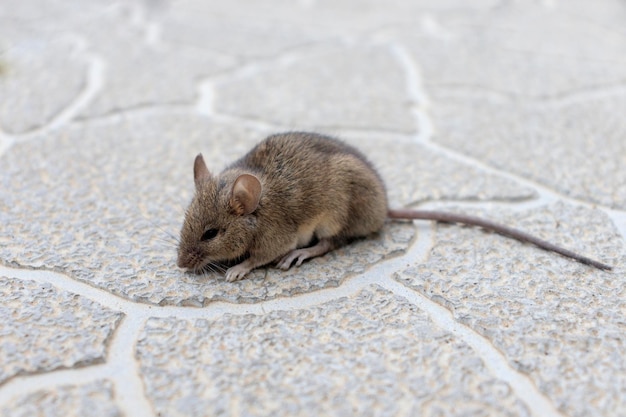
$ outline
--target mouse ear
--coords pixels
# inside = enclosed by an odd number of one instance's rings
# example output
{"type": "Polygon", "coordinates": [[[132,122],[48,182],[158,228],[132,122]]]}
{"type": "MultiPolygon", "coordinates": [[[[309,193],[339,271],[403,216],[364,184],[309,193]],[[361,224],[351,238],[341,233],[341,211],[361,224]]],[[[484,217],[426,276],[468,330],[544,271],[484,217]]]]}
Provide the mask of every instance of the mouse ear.
{"type": "Polygon", "coordinates": [[[236,179],[232,189],[230,200],[230,204],[235,213],[239,215],[249,214],[255,211],[259,202],[262,190],[262,186],[258,178],[249,174],[242,174],[236,179]]]}
{"type": "Polygon", "coordinates": [[[194,181],[196,188],[202,183],[210,179],[211,175],[207,167],[201,153],[196,156],[194,163],[194,181]]]}

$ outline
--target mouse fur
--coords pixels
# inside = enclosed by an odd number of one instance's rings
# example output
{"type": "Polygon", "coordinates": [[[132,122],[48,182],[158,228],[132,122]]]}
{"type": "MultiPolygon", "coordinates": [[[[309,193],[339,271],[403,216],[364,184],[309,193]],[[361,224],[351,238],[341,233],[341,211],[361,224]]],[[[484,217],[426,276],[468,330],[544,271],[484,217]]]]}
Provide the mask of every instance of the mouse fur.
{"type": "Polygon", "coordinates": [[[353,239],[367,236],[382,229],[387,213],[387,198],[383,181],[366,157],[357,149],[338,140],[314,133],[291,132],[269,136],[218,175],[211,174],[201,154],[197,156],[194,165],[195,194],[187,211],[181,231],[177,265],[199,273],[217,264],[242,261],[226,270],[226,279],[231,282],[241,279],[252,269],[276,261],[279,268],[288,269],[294,261],[298,266],[306,259],[323,254],[353,239]]]}
{"type": "Polygon", "coordinates": [[[484,219],[468,215],[424,210],[388,209],[386,192],[382,179],[367,158],[355,148],[336,139],[313,133],[293,132],[270,136],[261,142],[242,158],[235,162],[218,175],[211,174],[201,154],[196,157],[194,168],[195,195],[186,213],[181,230],[177,266],[196,272],[235,262],[226,272],[226,279],[231,282],[241,279],[254,268],[273,262],[281,269],[288,269],[292,264],[299,265],[305,260],[323,254],[356,238],[365,237],[381,229],[387,217],[395,219],[431,220],[477,226],[562,255],[602,270],[612,270],[611,266],[581,255],[519,230],[484,219]]]}

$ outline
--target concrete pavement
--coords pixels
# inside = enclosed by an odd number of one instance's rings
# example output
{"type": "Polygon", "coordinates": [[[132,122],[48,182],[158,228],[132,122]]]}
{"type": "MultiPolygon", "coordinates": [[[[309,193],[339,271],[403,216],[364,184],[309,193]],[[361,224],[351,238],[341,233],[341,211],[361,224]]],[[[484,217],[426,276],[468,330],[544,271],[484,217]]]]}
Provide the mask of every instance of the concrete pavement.
{"type": "Polygon", "coordinates": [[[617,0],[587,1],[315,1],[115,1],[24,0],[0,8],[0,416],[272,416],[319,415],[398,416],[623,416],[626,412],[626,74],[626,4],[617,0]],[[340,249],[286,272],[264,267],[238,283],[225,283],[221,275],[191,276],[175,267],[176,237],[193,190],[192,161],[199,151],[216,172],[268,134],[288,130],[312,130],[336,135],[361,148],[384,175],[392,205],[440,208],[477,214],[510,224],[615,266],[607,273],[479,229],[428,223],[389,223],[381,234],[340,249]]]}

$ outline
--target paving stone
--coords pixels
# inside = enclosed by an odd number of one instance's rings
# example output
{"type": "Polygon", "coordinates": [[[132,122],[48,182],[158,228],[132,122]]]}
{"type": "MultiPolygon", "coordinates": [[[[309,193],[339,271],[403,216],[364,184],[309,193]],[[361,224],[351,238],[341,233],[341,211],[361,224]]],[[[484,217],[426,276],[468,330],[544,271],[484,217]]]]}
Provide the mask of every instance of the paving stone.
{"type": "Polygon", "coordinates": [[[433,107],[433,119],[439,130],[435,140],[447,147],[453,148],[508,172],[513,172],[541,183],[557,191],[572,197],[620,209],[626,208],[626,144],[623,137],[626,129],[626,95],[618,95],[565,102],[540,104],[465,95],[458,96],[441,94],[436,96],[437,105],[433,107]]]}
{"type": "Polygon", "coordinates": [[[112,384],[106,380],[99,380],[92,383],[81,385],[72,385],[60,386],[53,390],[40,390],[18,397],[8,406],[3,407],[0,414],[7,417],[30,417],[34,416],[45,417],[80,417],[84,416],[119,417],[123,415],[120,410],[115,404],[112,384]]]}
{"type": "Polygon", "coordinates": [[[75,43],[63,38],[46,38],[42,33],[34,33],[13,27],[8,23],[9,28],[0,29],[0,49],[5,49],[0,51],[0,98],[0,129],[8,133],[23,133],[44,125],[73,101],[80,93],[86,81],[86,60],[81,56],[75,43]]]}
{"type": "MultiPolygon", "coordinates": [[[[334,33],[326,31],[315,30],[291,21],[276,22],[273,15],[270,21],[261,19],[251,10],[242,13],[241,4],[236,5],[237,13],[224,13],[224,8],[229,6],[223,2],[210,4],[205,4],[197,2],[178,2],[169,7],[167,13],[162,16],[159,21],[164,41],[179,45],[187,45],[204,50],[208,50],[231,55],[256,58],[276,55],[281,52],[317,41],[332,38],[334,33]]],[[[260,8],[272,10],[271,5],[263,4],[260,8]]]]}
{"type": "Polygon", "coordinates": [[[415,125],[408,102],[406,74],[400,64],[387,47],[351,47],[345,48],[328,46],[324,48],[313,49],[297,58],[236,76],[215,84],[215,105],[216,111],[248,118],[265,120],[284,126],[292,126],[303,129],[337,127],[367,129],[383,129],[395,131],[411,132],[415,130],[415,125]]]}
{"type": "Polygon", "coordinates": [[[410,204],[436,200],[473,201],[497,200],[506,201],[524,200],[536,197],[536,191],[505,178],[492,175],[463,163],[455,161],[420,144],[385,141],[382,137],[377,140],[365,140],[361,138],[348,138],[347,141],[363,150],[373,161],[386,184],[390,207],[403,207],[410,204]]]}
{"type": "MultiPolygon", "coordinates": [[[[230,128],[200,118],[160,113],[112,122],[79,125],[51,136],[12,146],[3,159],[1,213],[3,224],[0,251],[3,262],[64,271],[73,277],[132,299],[147,299],[158,304],[168,293],[176,294],[183,274],[175,267],[176,241],[184,211],[193,191],[192,166],[194,156],[200,151],[220,169],[237,155],[242,155],[251,145],[252,131],[230,128]]],[[[197,294],[197,286],[193,285],[187,290],[197,294]]]]}
{"type": "Polygon", "coordinates": [[[137,354],[147,394],[157,414],[172,416],[205,414],[216,415],[234,414],[263,416],[298,415],[422,415],[427,416],[480,415],[526,416],[529,412],[506,383],[490,375],[483,363],[467,345],[434,325],[425,314],[406,300],[375,285],[353,296],[341,298],[318,306],[289,311],[276,311],[263,315],[227,315],[215,320],[182,320],[174,318],[153,318],[148,321],[137,344],[137,354]]]}
{"type": "MultiPolygon", "coordinates": [[[[526,2],[511,2],[492,9],[461,13],[432,14],[419,31],[414,24],[406,24],[404,29],[394,29],[389,32],[399,33],[398,39],[410,49],[421,70],[425,86],[431,91],[442,88],[467,89],[476,89],[535,98],[553,97],[593,89],[604,88],[622,83],[626,73],[623,57],[626,52],[626,37],[620,31],[621,23],[613,28],[587,19],[582,15],[577,14],[577,7],[564,3],[552,11],[536,3],[526,2]]],[[[613,7],[621,12],[621,16],[626,15],[622,2],[622,7],[613,7]]],[[[610,1],[606,5],[616,4],[610,1]]]]}
{"type": "Polygon", "coordinates": [[[247,57],[259,57],[274,56],[282,51],[295,49],[315,42],[319,43],[343,37],[354,37],[355,33],[367,33],[385,26],[398,24],[399,16],[404,20],[419,21],[423,12],[458,10],[488,9],[498,4],[498,0],[446,0],[433,2],[428,0],[411,1],[393,0],[383,3],[373,0],[359,1],[357,9],[353,0],[318,1],[314,2],[304,1],[269,0],[261,3],[253,0],[232,2],[185,0],[172,2],[164,1],[163,14],[160,19],[165,40],[240,55],[247,57]]]}
{"type": "Polygon", "coordinates": [[[7,226],[0,230],[0,258],[6,263],[63,271],[73,277],[135,301],[157,304],[202,305],[214,300],[254,302],[272,297],[290,295],[336,285],[349,275],[362,272],[372,264],[404,252],[416,233],[411,225],[393,224],[377,237],[360,242],[289,271],[260,269],[248,279],[236,284],[226,283],[218,273],[200,277],[184,273],[175,266],[177,238],[185,208],[193,192],[192,167],[193,156],[200,150],[216,173],[266,135],[192,116],[156,113],[113,122],[79,125],[46,139],[35,140],[12,147],[5,156],[6,168],[1,178],[0,219],[7,226]],[[81,145],[81,153],[77,155],[76,144],[81,145]]]}
{"type": "Polygon", "coordinates": [[[112,311],[92,301],[72,293],[57,290],[51,285],[38,283],[28,280],[0,277],[0,356],[2,360],[0,366],[0,384],[17,375],[37,373],[103,362],[105,360],[107,343],[122,317],[122,313],[112,311]]]}
{"type": "Polygon", "coordinates": [[[29,30],[42,30],[62,37],[66,32],[59,33],[59,28],[65,28],[66,30],[75,28],[87,19],[94,16],[101,15],[106,9],[111,7],[111,1],[107,0],[94,0],[87,2],[81,2],[77,3],[64,0],[25,0],[7,7],[0,8],[0,17],[3,21],[3,29],[6,29],[5,23],[9,25],[16,23],[22,28],[26,28],[29,30]]]}
{"type": "MultiPolygon", "coordinates": [[[[22,0],[0,10],[0,263],[53,270],[136,302],[203,307],[216,300],[247,304],[335,286],[391,256],[400,256],[415,242],[415,227],[390,222],[381,235],[343,248],[288,272],[262,268],[240,283],[226,284],[219,275],[190,276],[175,268],[175,240],[193,189],[191,162],[199,150],[216,172],[270,132],[259,126],[274,124],[287,128],[347,132],[381,169],[394,207],[433,200],[517,201],[536,197],[535,190],[480,169],[481,162],[546,186],[568,196],[620,210],[625,208],[623,122],[626,38],[624,0],[505,2],[498,0],[372,0],[234,1],[202,0],[112,1],[22,0]],[[64,123],[41,136],[18,137],[48,123],[98,81],[103,86],[71,123],[64,123]],[[431,120],[434,145],[399,143],[418,131],[424,139],[423,119],[431,120]],[[220,117],[202,118],[191,115],[199,91],[220,117]],[[476,160],[474,168],[449,156],[445,148],[476,160]],[[411,79],[405,51],[418,69],[419,79],[411,79]],[[102,74],[90,70],[95,61],[104,63],[102,74]],[[416,92],[417,88],[430,102],[415,103],[416,92]],[[403,133],[384,138],[383,130],[403,133]]],[[[225,315],[209,320],[150,318],[137,344],[138,369],[154,409],[123,411],[167,415],[529,415],[511,387],[493,376],[466,343],[436,326],[411,303],[375,286],[354,295],[313,306],[259,315],[225,315]]],[[[437,224],[429,257],[395,276],[400,282],[452,310],[456,319],[483,335],[505,354],[512,369],[529,375],[538,389],[567,416],[620,416],[626,407],[624,326],[626,277],[624,241],[603,212],[561,203],[533,210],[481,212],[617,266],[615,273],[598,272],[551,253],[474,229],[437,224]]],[[[122,316],[82,297],[26,280],[0,278],[0,317],[10,317],[0,329],[0,385],[15,376],[73,368],[104,361],[107,342],[122,316]]],[[[0,406],[0,415],[120,415],[111,380],[21,393],[0,406]]],[[[99,371],[115,373],[121,363],[114,357],[99,371]]],[[[95,366],[80,371],[88,377],[95,366]]]]}
{"type": "Polygon", "coordinates": [[[560,203],[524,212],[499,212],[480,213],[502,222],[513,225],[561,245],[617,266],[614,272],[602,272],[554,254],[496,235],[457,226],[438,226],[432,250],[423,263],[414,265],[398,275],[399,281],[451,310],[455,318],[488,338],[508,359],[511,366],[531,377],[539,388],[567,416],[620,416],[626,406],[626,385],[623,378],[626,373],[624,322],[626,287],[626,253],[623,240],[616,232],[607,216],[599,211],[560,203]]]}
{"type": "Polygon", "coordinates": [[[362,31],[366,33],[378,33],[382,29],[392,26],[397,26],[408,21],[415,25],[427,15],[434,13],[464,12],[478,10],[489,10],[501,4],[496,0],[442,0],[438,1],[424,0],[405,1],[401,0],[392,0],[382,3],[375,0],[358,1],[358,7],[355,7],[355,2],[351,0],[338,0],[332,1],[324,0],[314,3],[314,8],[312,4],[301,6],[302,11],[298,13],[291,13],[288,18],[297,19],[304,24],[312,25],[316,23],[322,23],[326,26],[345,28],[343,34],[348,37],[362,31]]]}
{"type": "Polygon", "coordinates": [[[149,41],[145,33],[146,29],[139,24],[132,25],[124,15],[126,10],[121,8],[115,13],[110,13],[93,21],[92,25],[84,29],[82,33],[91,45],[90,51],[99,57],[106,63],[116,63],[106,65],[104,69],[102,89],[91,103],[85,108],[79,117],[87,118],[138,107],[181,104],[191,104],[196,98],[199,79],[234,66],[234,58],[219,55],[195,48],[189,48],[179,45],[172,45],[149,41]]]}
{"type": "MultiPolygon", "coordinates": [[[[243,154],[266,134],[218,123],[213,120],[185,115],[146,112],[132,117],[93,124],[79,124],[50,137],[16,145],[5,154],[6,167],[0,195],[0,218],[6,226],[0,233],[0,257],[4,262],[63,271],[71,276],[132,300],[155,304],[202,305],[214,300],[254,302],[273,297],[291,295],[337,285],[347,276],[364,271],[370,265],[403,252],[412,241],[415,231],[411,225],[390,224],[380,236],[360,242],[287,272],[270,269],[259,270],[238,284],[225,283],[218,273],[200,277],[184,273],[175,266],[176,242],[185,207],[193,192],[191,166],[194,155],[201,150],[215,173],[243,154]],[[76,143],[82,147],[80,157],[76,152],[76,143]],[[89,213],[88,217],[76,213],[89,213]],[[145,146],[148,137],[151,145],[145,146]]],[[[427,198],[505,199],[529,197],[533,191],[462,166],[414,145],[388,144],[365,140],[358,143],[373,156],[388,151],[399,163],[381,163],[395,207],[427,198]]]]}
{"type": "Polygon", "coordinates": [[[149,22],[137,22],[133,14],[148,14],[137,10],[138,4],[114,5],[83,4],[79,7],[69,8],[61,2],[41,5],[31,0],[30,5],[38,4],[38,7],[22,7],[8,13],[7,19],[10,23],[19,19],[20,23],[15,30],[0,29],[0,48],[5,43],[9,45],[0,78],[0,95],[11,98],[0,103],[0,120],[8,132],[20,133],[42,125],[66,106],[71,99],[75,98],[87,82],[86,52],[100,59],[103,64],[103,73],[94,77],[103,84],[97,95],[81,113],[81,118],[92,117],[135,107],[192,103],[195,98],[198,79],[226,69],[235,64],[233,58],[198,49],[150,41],[146,33],[149,22]],[[69,28],[76,30],[58,41],[48,40],[58,38],[58,31],[69,28]],[[24,22],[44,21],[41,27],[24,22]],[[47,14],[44,18],[37,10],[40,5],[47,14]]]}
{"type": "Polygon", "coordinates": [[[574,19],[599,28],[607,29],[609,33],[619,36],[626,36],[626,27],[622,24],[626,18],[626,8],[621,0],[607,0],[602,3],[601,7],[585,0],[574,0],[559,4],[559,11],[566,11],[568,16],[574,19]]]}

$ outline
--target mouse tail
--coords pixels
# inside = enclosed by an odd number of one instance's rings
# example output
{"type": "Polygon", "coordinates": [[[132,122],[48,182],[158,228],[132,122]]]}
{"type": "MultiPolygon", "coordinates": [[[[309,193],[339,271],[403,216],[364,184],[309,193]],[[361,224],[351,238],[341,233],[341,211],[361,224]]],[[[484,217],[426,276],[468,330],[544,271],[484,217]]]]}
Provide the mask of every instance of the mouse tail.
{"type": "Polygon", "coordinates": [[[471,226],[476,226],[517,240],[523,242],[531,243],[542,249],[554,252],[582,263],[603,270],[609,271],[613,269],[611,266],[576,253],[567,249],[563,248],[520,230],[487,220],[482,218],[469,215],[427,210],[397,209],[388,209],[388,217],[392,219],[417,220],[430,220],[448,223],[458,223],[471,226]]]}

